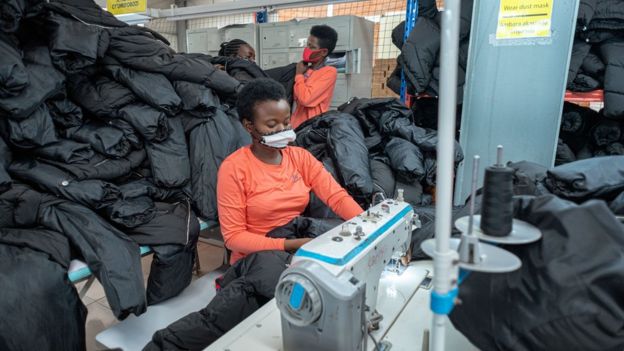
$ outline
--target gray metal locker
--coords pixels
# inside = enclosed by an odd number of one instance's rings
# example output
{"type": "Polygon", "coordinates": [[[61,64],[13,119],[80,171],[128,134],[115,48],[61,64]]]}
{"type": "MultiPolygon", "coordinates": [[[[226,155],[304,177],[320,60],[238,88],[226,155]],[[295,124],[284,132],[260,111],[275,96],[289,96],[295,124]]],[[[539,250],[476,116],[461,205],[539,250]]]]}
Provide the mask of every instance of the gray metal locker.
{"type": "Polygon", "coordinates": [[[284,50],[288,48],[288,23],[268,23],[270,24],[260,26],[259,39],[260,49],[261,53],[264,50],[284,50]]]}
{"type": "Polygon", "coordinates": [[[292,62],[289,58],[289,52],[268,52],[270,53],[265,53],[260,56],[260,60],[259,64],[262,69],[266,69],[285,66],[292,62]]]}
{"type": "Polygon", "coordinates": [[[200,53],[212,55],[216,55],[220,47],[222,41],[219,32],[217,28],[202,28],[204,29],[187,30],[187,52],[192,53],[200,53]]]}
{"type": "Polygon", "coordinates": [[[234,39],[240,39],[250,44],[256,51],[258,46],[257,39],[258,34],[257,29],[255,24],[245,24],[243,25],[231,25],[224,27],[219,30],[222,35],[223,41],[230,41],[234,39]]]}

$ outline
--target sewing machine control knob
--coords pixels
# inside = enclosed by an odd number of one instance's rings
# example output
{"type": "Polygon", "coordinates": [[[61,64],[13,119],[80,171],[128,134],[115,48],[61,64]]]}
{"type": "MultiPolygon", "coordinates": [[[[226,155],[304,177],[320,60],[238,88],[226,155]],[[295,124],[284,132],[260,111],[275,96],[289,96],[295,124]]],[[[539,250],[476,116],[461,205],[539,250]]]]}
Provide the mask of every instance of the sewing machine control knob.
{"type": "Polygon", "coordinates": [[[349,231],[349,226],[346,222],[344,225],[343,223],[341,230],[339,234],[342,236],[350,236],[351,234],[350,229],[349,231]]]}

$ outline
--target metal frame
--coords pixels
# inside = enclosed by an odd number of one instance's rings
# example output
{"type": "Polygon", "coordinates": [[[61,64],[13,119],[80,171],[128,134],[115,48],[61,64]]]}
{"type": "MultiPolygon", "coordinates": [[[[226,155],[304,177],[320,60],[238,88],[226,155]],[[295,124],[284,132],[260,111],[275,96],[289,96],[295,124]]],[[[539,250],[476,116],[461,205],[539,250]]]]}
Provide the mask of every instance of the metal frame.
{"type": "Polygon", "coordinates": [[[154,18],[164,18],[170,21],[186,20],[198,18],[220,16],[259,12],[265,10],[270,12],[281,9],[304,7],[350,2],[358,2],[364,0],[334,0],[330,1],[316,0],[249,0],[247,1],[240,1],[183,7],[180,8],[173,6],[169,9],[147,9],[146,14],[154,18]]]}
{"type": "MultiPolygon", "coordinates": [[[[437,184],[435,218],[435,244],[433,284],[435,294],[442,295],[449,294],[457,285],[457,281],[453,281],[453,276],[457,275],[457,266],[454,262],[457,258],[457,252],[450,249],[450,242],[452,218],[454,163],[455,121],[457,102],[457,89],[460,13],[460,0],[446,0],[445,7],[442,13],[440,59],[440,87],[439,96],[438,141],[437,157],[438,161],[436,183],[437,184]]],[[[445,347],[445,333],[446,315],[435,312],[432,322],[431,345],[433,351],[443,351],[445,347]]]]}
{"type": "MultiPolygon", "coordinates": [[[[415,25],[418,18],[418,0],[407,0],[406,18],[405,21],[403,40],[404,44],[415,25]]],[[[409,100],[407,95],[407,87],[405,77],[403,70],[401,72],[401,83],[400,98],[403,103],[409,104],[409,100]]]]}

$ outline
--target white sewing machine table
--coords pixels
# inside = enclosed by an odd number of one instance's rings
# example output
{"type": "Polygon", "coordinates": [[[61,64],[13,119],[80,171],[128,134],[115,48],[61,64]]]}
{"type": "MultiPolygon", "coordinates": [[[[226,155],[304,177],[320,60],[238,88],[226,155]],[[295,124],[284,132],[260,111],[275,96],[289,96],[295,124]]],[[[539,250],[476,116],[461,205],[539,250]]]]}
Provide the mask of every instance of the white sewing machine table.
{"type": "MultiPolygon", "coordinates": [[[[380,349],[396,351],[401,350],[422,350],[424,331],[430,329],[432,316],[429,308],[430,292],[429,287],[420,286],[427,277],[432,275],[432,261],[411,262],[401,276],[391,272],[384,272],[380,281],[377,310],[383,315],[379,330],[372,332],[372,336],[380,343],[380,349]]],[[[266,351],[283,350],[280,312],[273,299],[218,340],[205,350],[210,351],[266,351]]],[[[447,350],[472,351],[476,349],[458,332],[452,326],[447,329],[447,350]]],[[[375,345],[369,336],[367,343],[367,350],[375,350],[375,345]]]]}

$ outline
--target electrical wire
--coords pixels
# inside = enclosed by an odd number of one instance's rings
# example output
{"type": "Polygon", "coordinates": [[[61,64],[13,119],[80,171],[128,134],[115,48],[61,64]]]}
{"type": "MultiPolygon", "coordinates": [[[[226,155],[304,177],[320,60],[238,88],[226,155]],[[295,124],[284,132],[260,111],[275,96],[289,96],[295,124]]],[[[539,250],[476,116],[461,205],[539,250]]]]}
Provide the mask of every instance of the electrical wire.
{"type": "Polygon", "coordinates": [[[368,335],[372,340],[374,342],[375,348],[374,350],[377,351],[381,351],[381,350],[378,343],[374,337],[372,335],[370,331],[368,331],[368,335]]]}

